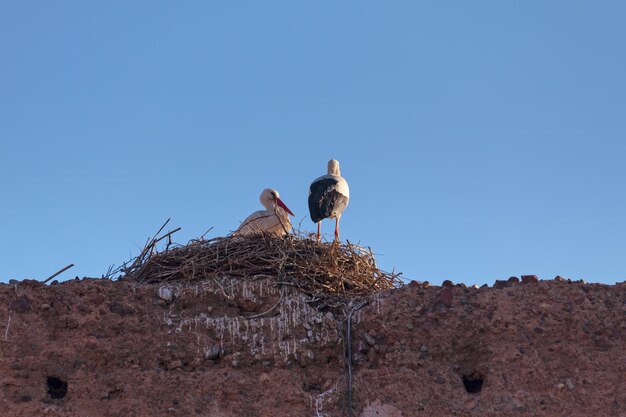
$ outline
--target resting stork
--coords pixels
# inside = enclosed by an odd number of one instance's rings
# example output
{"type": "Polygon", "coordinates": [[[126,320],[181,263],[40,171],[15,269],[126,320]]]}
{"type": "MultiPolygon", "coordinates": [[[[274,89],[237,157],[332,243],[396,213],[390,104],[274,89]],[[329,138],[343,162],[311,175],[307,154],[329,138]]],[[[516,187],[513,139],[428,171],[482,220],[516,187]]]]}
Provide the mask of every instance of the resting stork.
{"type": "Polygon", "coordinates": [[[339,164],[337,160],[331,159],[328,163],[328,174],[320,177],[313,181],[310,186],[308,201],[310,215],[313,222],[317,224],[317,240],[321,241],[321,220],[327,218],[335,218],[335,241],[339,241],[339,221],[341,216],[349,201],[349,189],[347,181],[341,176],[339,164]]]}
{"type": "Polygon", "coordinates": [[[263,190],[259,198],[260,202],[267,209],[257,211],[248,216],[234,233],[234,235],[246,235],[262,233],[264,232],[279,236],[285,235],[291,231],[292,227],[289,217],[294,215],[279,197],[278,191],[268,188],[263,190]]]}

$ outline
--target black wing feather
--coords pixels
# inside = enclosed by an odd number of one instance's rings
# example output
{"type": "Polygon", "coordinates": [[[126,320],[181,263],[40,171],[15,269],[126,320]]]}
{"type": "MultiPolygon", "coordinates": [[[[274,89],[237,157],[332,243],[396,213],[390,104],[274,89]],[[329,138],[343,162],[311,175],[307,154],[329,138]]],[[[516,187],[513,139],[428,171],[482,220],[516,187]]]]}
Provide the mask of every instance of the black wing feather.
{"type": "Polygon", "coordinates": [[[336,191],[337,180],[333,178],[323,178],[311,184],[309,197],[308,201],[310,214],[312,220],[315,224],[325,218],[333,217],[344,209],[348,201],[347,197],[336,191]]]}

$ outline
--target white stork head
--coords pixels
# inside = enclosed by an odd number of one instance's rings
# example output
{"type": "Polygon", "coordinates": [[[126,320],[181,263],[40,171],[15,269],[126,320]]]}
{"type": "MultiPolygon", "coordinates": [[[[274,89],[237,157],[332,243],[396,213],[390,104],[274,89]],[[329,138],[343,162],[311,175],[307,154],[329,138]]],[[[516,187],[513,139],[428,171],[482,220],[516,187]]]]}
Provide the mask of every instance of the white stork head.
{"type": "Polygon", "coordinates": [[[336,159],[332,159],[328,161],[328,175],[338,176],[342,175],[340,173],[340,168],[339,163],[336,159]]]}
{"type": "Polygon", "coordinates": [[[292,216],[295,216],[291,211],[282,201],[279,197],[279,193],[275,189],[268,188],[264,189],[259,198],[261,203],[267,210],[271,211],[275,211],[277,206],[281,207],[283,209],[292,216]]]}

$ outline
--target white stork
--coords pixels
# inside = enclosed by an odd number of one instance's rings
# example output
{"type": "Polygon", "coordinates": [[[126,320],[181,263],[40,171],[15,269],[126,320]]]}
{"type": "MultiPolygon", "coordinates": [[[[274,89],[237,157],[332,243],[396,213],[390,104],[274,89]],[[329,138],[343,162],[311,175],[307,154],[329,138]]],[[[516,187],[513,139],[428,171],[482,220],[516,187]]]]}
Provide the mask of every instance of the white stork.
{"type": "Polygon", "coordinates": [[[327,218],[335,218],[336,222],[335,227],[335,240],[339,240],[339,221],[341,216],[349,201],[349,189],[347,181],[341,176],[339,164],[337,160],[332,159],[328,163],[328,174],[320,177],[313,181],[310,186],[308,201],[310,215],[313,222],[317,224],[317,240],[321,241],[321,220],[327,218]]]}
{"type": "Polygon", "coordinates": [[[278,236],[281,236],[290,232],[292,227],[289,217],[294,215],[279,197],[278,191],[268,188],[263,190],[259,198],[260,202],[267,209],[257,211],[248,216],[234,233],[234,235],[247,235],[265,232],[278,236]]]}

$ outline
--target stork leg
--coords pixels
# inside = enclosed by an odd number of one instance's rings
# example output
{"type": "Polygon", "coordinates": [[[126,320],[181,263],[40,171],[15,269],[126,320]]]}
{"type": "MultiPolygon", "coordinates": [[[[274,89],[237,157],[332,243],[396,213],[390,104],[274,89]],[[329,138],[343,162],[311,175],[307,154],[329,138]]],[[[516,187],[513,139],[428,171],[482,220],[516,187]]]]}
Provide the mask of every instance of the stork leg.
{"type": "Polygon", "coordinates": [[[321,241],[321,222],[318,222],[317,225],[317,240],[318,242],[321,241]]]}
{"type": "Polygon", "coordinates": [[[339,220],[340,216],[338,216],[336,217],[335,234],[335,241],[339,241],[339,220]]]}

